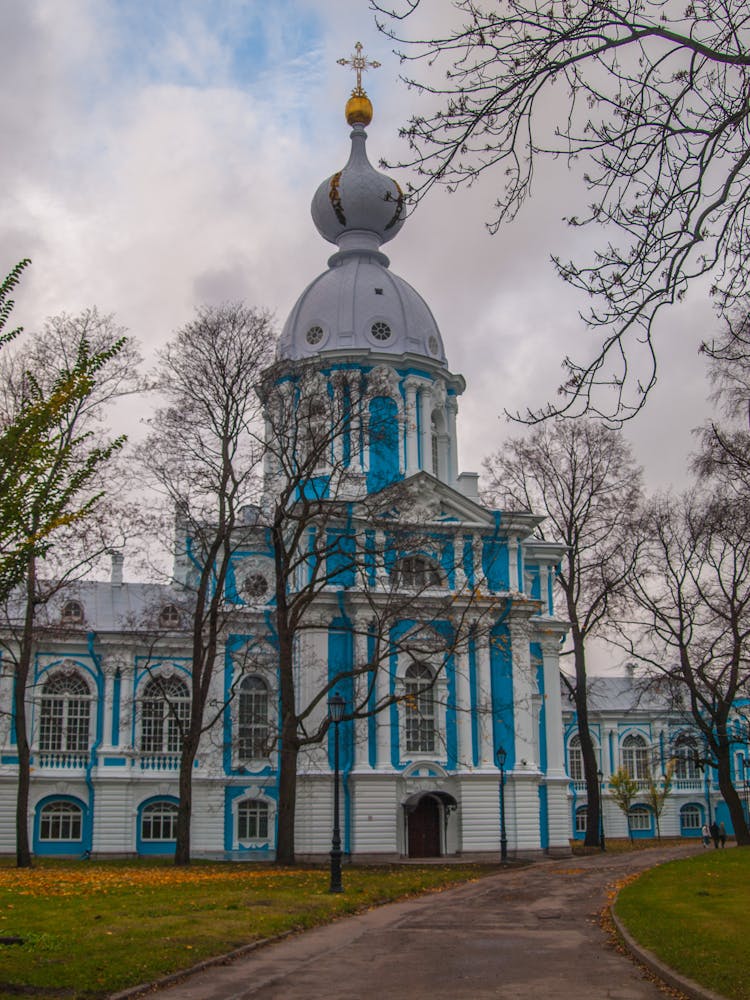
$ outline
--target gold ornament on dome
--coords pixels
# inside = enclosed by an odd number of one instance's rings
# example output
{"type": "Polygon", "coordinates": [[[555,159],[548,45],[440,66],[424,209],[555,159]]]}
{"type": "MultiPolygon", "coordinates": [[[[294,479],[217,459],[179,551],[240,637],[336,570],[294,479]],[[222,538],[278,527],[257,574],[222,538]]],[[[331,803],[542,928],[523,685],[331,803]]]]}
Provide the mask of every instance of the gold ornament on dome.
{"type": "Polygon", "coordinates": [[[347,121],[350,125],[359,124],[368,125],[372,119],[373,113],[373,107],[362,86],[362,72],[372,68],[378,68],[381,64],[377,61],[368,59],[362,53],[363,47],[359,40],[355,45],[355,50],[350,59],[341,58],[337,60],[338,65],[349,66],[356,72],[356,85],[349,100],[346,105],[345,112],[347,121]]]}

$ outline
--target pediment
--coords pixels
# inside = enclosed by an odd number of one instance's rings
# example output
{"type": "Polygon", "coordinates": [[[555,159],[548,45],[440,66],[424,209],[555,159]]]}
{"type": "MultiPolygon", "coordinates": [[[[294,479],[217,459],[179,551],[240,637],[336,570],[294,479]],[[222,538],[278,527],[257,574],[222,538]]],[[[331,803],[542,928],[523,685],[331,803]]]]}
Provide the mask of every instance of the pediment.
{"type": "Polygon", "coordinates": [[[495,521],[493,513],[427,473],[419,472],[408,479],[388,487],[381,494],[383,505],[377,512],[378,516],[390,521],[407,524],[418,524],[443,525],[451,527],[493,528],[495,521]]]}

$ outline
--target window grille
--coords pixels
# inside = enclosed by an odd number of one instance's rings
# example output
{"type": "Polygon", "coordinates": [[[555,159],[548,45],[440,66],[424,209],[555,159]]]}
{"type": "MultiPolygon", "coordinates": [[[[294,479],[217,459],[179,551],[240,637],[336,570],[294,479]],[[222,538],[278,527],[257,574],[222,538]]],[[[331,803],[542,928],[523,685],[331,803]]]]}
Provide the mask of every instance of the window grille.
{"type": "Polygon", "coordinates": [[[178,806],[168,801],[158,801],[149,804],[144,807],[141,814],[141,840],[146,841],[172,841],[176,839],[177,833],[178,806]]]}
{"type": "Polygon", "coordinates": [[[86,752],[89,748],[89,739],[91,700],[90,692],[86,684],[76,671],[65,673],[57,673],[47,680],[42,689],[40,712],[39,749],[46,752],[86,752]]]}
{"type": "Polygon", "coordinates": [[[39,835],[41,841],[80,841],[82,837],[82,811],[80,807],[67,801],[55,801],[43,806],[40,814],[39,835]]]}
{"type": "Polygon", "coordinates": [[[181,749],[182,735],[189,724],[190,716],[190,701],[187,685],[176,677],[155,677],[145,685],[141,701],[141,750],[145,753],[178,753],[181,749]]]}
{"type": "Polygon", "coordinates": [[[424,664],[411,664],[407,669],[405,675],[405,747],[407,752],[434,752],[436,743],[434,686],[434,675],[431,669],[424,664]]]}
{"type": "Polygon", "coordinates": [[[269,808],[266,802],[258,800],[247,800],[240,803],[238,807],[238,837],[240,841],[247,840],[268,839],[269,819],[269,808]]]}
{"type": "Polygon", "coordinates": [[[649,757],[648,750],[645,740],[639,735],[629,734],[622,742],[622,765],[633,780],[647,780],[649,773],[649,757]]]}
{"type": "Polygon", "coordinates": [[[268,689],[262,679],[252,676],[244,679],[240,685],[238,719],[238,755],[241,760],[250,760],[266,757],[268,753],[268,737],[269,733],[268,716],[268,689]]]}

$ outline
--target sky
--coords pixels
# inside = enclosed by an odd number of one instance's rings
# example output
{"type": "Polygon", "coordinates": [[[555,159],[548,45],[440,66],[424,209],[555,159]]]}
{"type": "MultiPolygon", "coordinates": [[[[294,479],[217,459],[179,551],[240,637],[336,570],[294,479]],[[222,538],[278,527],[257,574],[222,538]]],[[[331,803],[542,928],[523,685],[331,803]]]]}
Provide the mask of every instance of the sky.
{"type": "MultiPolygon", "coordinates": [[[[355,80],[336,60],[351,56],[356,40],[382,66],[365,74],[364,84],[376,108],[368,139],[369,159],[395,161],[407,154],[397,130],[420,105],[418,95],[398,81],[401,68],[388,40],[379,33],[366,0],[0,0],[2,55],[0,62],[0,274],[24,257],[33,259],[16,296],[14,321],[33,331],[48,316],[96,305],[131,331],[151,365],[157,350],[202,304],[237,300],[273,310],[280,329],[297,296],[325,266],[332,249],[317,233],[308,212],[318,183],[344,165],[350,147],[343,109],[355,80]]],[[[522,430],[504,420],[503,411],[538,407],[555,395],[565,354],[586,358],[591,338],[578,315],[588,304],[556,277],[549,255],[569,256],[586,248],[589,233],[571,232],[561,219],[584,196],[578,180],[559,162],[539,169],[532,197],[515,221],[491,237],[484,226],[496,194],[489,174],[468,192],[431,192],[387,249],[392,268],[424,295],[440,326],[451,370],[463,374],[468,384],[459,409],[460,469],[479,472],[482,458],[522,430]]],[[[661,375],[644,411],[625,428],[650,490],[684,487],[693,429],[705,416],[706,383],[697,345],[717,328],[705,295],[696,288],[680,306],[662,314],[656,331],[661,375]]],[[[116,416],[117,428],[138,438],[149,404],[130,402],[116,416]]],[[[451,18],[448,0],[431,0],[427,12],[435,25],[451,18]]],[[[404,188],[410,175],[391,170],[404,188]]]]}

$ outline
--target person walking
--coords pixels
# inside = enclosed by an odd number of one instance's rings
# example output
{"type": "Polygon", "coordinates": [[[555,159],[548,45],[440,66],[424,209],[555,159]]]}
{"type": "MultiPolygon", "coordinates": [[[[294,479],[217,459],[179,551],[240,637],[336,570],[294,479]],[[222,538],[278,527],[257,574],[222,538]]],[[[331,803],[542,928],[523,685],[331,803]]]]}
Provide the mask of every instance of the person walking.
{"type": "Polygon", "coordinates": [[[714,844],[714,848],[718,849],[719,845],[720,831],[718,825],[714,819],[710,826],[710,833],[714,844]]]}
{"type": "Polygon", "coordinates": [[[724,822],[722,821],[719,825],[719,837],[722,849],[724,849],[726,844],[727,834],[724,822]]]}
{"type": "Polygon", "coordinates": [[[704,848],[708,848],[710,844],[710,839],[711,839],[709,827],[707,823],[704,823],[701,829],[701,834],[703,846],[704,848]]]}

